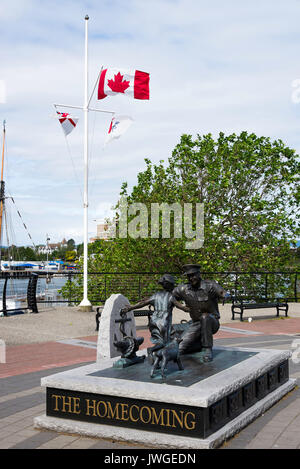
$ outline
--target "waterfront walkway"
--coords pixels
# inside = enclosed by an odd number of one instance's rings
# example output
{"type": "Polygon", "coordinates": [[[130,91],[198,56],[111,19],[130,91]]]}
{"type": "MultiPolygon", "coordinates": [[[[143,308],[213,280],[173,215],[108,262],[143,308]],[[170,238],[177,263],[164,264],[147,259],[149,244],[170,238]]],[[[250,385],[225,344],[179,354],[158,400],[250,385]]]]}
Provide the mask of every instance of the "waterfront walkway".
{"type": "MultiPolygon", "coordinates": [[[[30,314],[18,315],[0,319],[0,338],[6,342],[6,363],[0,363],[0,449],[125,449],[142,449],[141,445],[127,444],[123,442],[61,434],[55,432],[33,429],[33,417],[45,413],[45,391],[40,386],[41,377],[95,361],[97,337],[95,330],[95,313],[81,313],[74,307],[43,309],[38,315],[30,314]]],[[[288,318],[274,318],[275,312],[268,310],[251,311],[252,322],[231,321],[230,305],[221,306],[221,328],[215,336],[215,343],[224,346],[243,346],[256,348],[269,348],[290,350],[293,342],[300,339],[300,304],[291,304],[288,318]]],[[[300,448],[300,392],[298,387],[234,437],[222,445],[221,449],[293,449],[300,448]]],[[[138,335],[143,335],[145,339],[143,347],[150,345],[146,318],[136,318],[138,335]]],[[[300,365],[290,360],[290,376],[300,380],[300,365]]],[[[187,314],[177,311],[174,315],[174,322],[178,322],[183,318],[187,318],[187,314]]]]}

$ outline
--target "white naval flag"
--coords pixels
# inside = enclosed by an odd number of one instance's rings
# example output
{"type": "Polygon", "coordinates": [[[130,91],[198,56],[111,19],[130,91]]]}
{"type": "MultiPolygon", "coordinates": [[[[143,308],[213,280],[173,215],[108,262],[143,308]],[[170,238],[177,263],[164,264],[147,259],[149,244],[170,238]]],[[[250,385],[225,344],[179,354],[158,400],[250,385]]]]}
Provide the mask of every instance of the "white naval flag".
{"type": "Polygon", "coordinates": [[[114,139],[116,139],[120,137],[131,125],[133,121],[133,120],[130,116],[120,115],[114,115],[111,121],[107,136],[104,145],[105,145],[114,139]]]}

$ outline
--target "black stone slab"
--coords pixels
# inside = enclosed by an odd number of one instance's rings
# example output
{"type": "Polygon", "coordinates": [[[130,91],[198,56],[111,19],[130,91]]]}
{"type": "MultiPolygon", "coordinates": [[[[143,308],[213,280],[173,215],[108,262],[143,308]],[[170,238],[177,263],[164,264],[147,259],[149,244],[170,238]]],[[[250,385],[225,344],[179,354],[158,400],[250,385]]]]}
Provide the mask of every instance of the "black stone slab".
{"type": "Polygon", "coordinates": [[[150,377],[151,365],[146,359],[144,363],[137,364],[124,369],[120,369],[112,367],[92,373],[89,376],[103,377],[129,380],[161,384],[162,383],[174,386],[188,387],[196,383],[222,371],[250,358],[257,353],[253,352],[213,349],[213,362],[203,363],[200,360],[200,353],[196,353],[189,355],[185,355],[181,357],[184,368],[181,372],[175,362],[169,362],[166,372],[166,379],[162,378],[158,369],[153,378],[150,377]]]}
{"type": "Polygon", "coordinates": [[[209,426],[207,409],[197,407],[193,407],[132,398],[96,394],[77,391],[51,388],[47,388],[47,398],[46,415],[52,417],[84,421],[92,423],[117,426],[172,434],[177,435],[203,438],[209,426]]]}

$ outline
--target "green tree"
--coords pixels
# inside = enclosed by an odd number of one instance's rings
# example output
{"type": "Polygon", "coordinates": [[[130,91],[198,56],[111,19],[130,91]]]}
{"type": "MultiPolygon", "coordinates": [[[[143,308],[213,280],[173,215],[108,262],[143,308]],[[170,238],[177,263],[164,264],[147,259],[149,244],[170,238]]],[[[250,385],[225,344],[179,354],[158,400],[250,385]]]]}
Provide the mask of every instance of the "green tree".
{"type": "Polygon", "coordinates": [[[76,254],[77,254],[75,250],[67,250],[65,254],[65,260],[68,262],[73,262],[76,258],[76,254]]]}
{"type": "Polygon", "coordinates": [[[33,261],[37,260],[37,256],[36,255],[35,250],[29,247],[26,247],[25,249],[24,256],[24,260],[29,261],[33,261]]]}
{"type": "Polygon", "coordinates": [[[59,259],[64,261],[66,257],[66,253],[68,249],[67,247],[63,247],[63,248],[58,249],[53,252],[52,255],[53,259],[59,259]]]}
{"type": "Polygon", "coordinates": [[[130,194],[127,193],[127,183],[123,184],[121,194],[126,195],[129,203],[142,202],[150,209],[150,203],[204,203],[205,220],[204,243],[200,249],[190,250],[186,248],[187,237],[166,239],[136,238],[116,239],[111,242],[98,243],[98,254],[91,263],[92,268],[104,270],[128,271],[163,270],[178,271],[183,263],[198,262],[207,271],[224,271],[241,270],[246,271],[279,270],[287,267],[290,260],[290,243],[295,241],[300,232],[296,220],[299,207],[299,158],[295,151],[285,146],[281,140],[272,141],[268,138],[242,132],[239,136],[234,134],[226,136],[221,132],[215,141],[211,134],[199,136],[194,141],[191,135],[183,135],[165,166],[163,161],[156,165],[146,158],[146,169],[137,175],[137,183],[130,194]]]}
{"type": "Polygon", "coordinates": [[[69,239],[67,242],[67,249],[71,251],[75,250],[75,243],[74,239],[69,239]]]}
{"type": "Polygon", "coordinates": [[[79,244],[78,244],[76,248],[77,250],[77,254],[78,258],[83,255],[83,243],[79,244]]]}
{"type": "MultiPolygon", "coordinates": [[[[187,249],[186,242],[191,240],[184,235],[180,238],[173,237],[153,239],[150,235],[151,219],[148,220],[148,237],[124,238],[117,237],[109,241],[97,240],[89,251],[89,271],[102,272],[180,272],[184,263],[200,263],[203,272],[245,271],[249,272],[286,270],[292,267],[292,248],[299,237],[299,227],[297,223],[300,196],[299,185],[300,164],[298,155],[280,140],[273,141],[269,138],[243,132],[239,135],[220,133],[216,140],[210,134],[194,138],[190,135],[183,135],[166,163],[161,160],[157,165],[146,159],[146,169],[137,175],[137,183],[129,194],[127,183],[123,183],[120,195],[126,196],[129,204],[141,202],[147,206],[150,215],[152,203],[179,203],[182,207],[186,204],[204,203],[204,244],[198,249],[187,249]]],[[[106,277],[105,291],[121,291],[127,293],[126,278],[114,275],[110,278],[106,277]]],[[[241,287],[256,291],[263,288],[263,278],[248,276],[241,287]]],[[[269,287],[274,293],[282,291],[288,279],[269,276],[269,287]]],[[[89,292],[99,292],[103,287],[102,277],[90,276],[89,292]]],[[[145,280],[145,285],[141,285],[142,296],[158,286],[145,280]]],[[[81,287],[72,283],[72,293],[82,296],[81,287]]],[[[132,215],[127,218],[132,221],[136,215],[132,215]]],[[[195,218],[192,225],[195,231],[196,225],[195,218]]]]}

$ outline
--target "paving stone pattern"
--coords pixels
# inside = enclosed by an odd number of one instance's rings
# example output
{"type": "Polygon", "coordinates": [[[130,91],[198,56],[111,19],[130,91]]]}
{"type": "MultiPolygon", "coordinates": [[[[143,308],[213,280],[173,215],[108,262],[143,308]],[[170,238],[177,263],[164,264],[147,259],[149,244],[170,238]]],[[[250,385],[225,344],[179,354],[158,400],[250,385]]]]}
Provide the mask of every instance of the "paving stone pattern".
{"type": "MultiPolygon", "coordinates": [[[[45,413],[45,391],[40,386],[41,377],[94,362],[96,357],[96,351],[93,345],[97,340],[95,333],[94,315],[87,316],[87,324],[82,328],[83,317],[78,313],[72,315],[70,309],[56,314],[51,311],[47,320],[40,313],[38,322],[25,314],[23,319],[0,318],[0,327],[5,326],[5,337],[8,341],[7,353],[8,364],[0,364],[0,449],[84,449],[125,450],[148,449],[140,445],[128,444],[109,440],[90,438],[35,429],[33,425],[34,417],[45,413]],[[56,327],[50,323],[59,317],[56,327]],[[31,335],[26,338],[27,328],[31,335]],[[36,323],[36,330],[30,329],[36,323]],[[79,344],[85,341],[85,346],[79,344]]],[[[261,416],[224,444],[219,449],[300,449],[300,389],[296,388],[261,416]]],[[[300,313],[298,304],[293,317],[281,320],[271,319],[246,322],[223,320],[224,328],[219,331],[215,338],[218,345],[229,346],[268,348],[291,350],[291,345],[294,339],[299,338],[300,330],[300,313]]],[[[295,364],[290,359],[290,376],[300,380],[300,364],[295,364]]],[[[149,335],[142,323],[137,327],[138,334],[145,337],[144,347],[149,345],[149,335]]]]}

